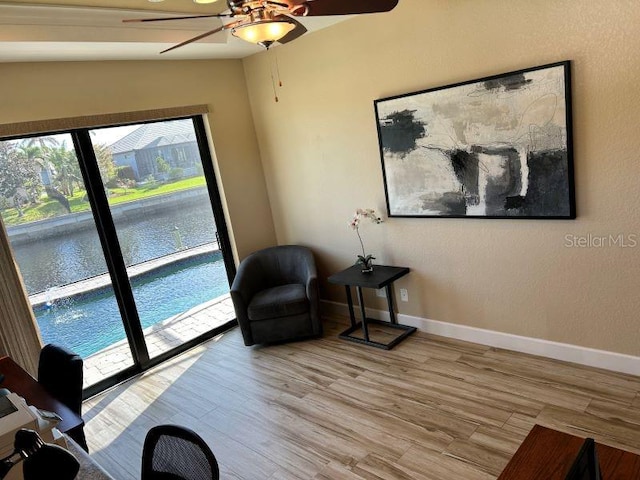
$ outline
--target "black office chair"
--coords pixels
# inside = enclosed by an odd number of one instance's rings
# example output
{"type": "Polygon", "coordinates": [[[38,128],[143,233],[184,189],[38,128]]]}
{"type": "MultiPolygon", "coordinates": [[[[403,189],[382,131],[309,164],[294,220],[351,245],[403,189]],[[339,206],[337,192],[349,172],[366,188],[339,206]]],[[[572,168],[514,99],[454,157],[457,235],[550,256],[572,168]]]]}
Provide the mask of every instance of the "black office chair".
{"type": "MultiPolygon", "coordinates": [[[[49,343],[41,350],[38,368],[38,381],[50,394],[81,417],[83,381],[83,360],[79,355],[63,347],[49,343]]],[[[83,426],[79,426],[66,433],[88,453],[88,449],[83,426]]]]}
{"type": "Polygon", "coordinates": [[[150,429],[146,436],[143,448],[141,480],[219,480],[219,468],[215,457],[206,443],[198,434],[187,428],[175,425],[160,425],[150,429]]]}

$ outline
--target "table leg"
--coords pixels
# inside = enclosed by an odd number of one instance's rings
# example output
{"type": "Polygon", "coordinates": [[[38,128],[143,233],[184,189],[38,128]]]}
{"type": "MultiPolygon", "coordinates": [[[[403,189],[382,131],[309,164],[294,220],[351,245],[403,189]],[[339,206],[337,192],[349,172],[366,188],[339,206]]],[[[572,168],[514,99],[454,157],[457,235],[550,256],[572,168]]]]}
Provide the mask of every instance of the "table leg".
{"type": "Polygon", "coordinates": [[[366,312],[363,297],[362,288],[358,286],[356,288],[360,308],[361,312],[362,324],[363,333],[365,341],[370,342],[367,323],[366,312]]]}
{"type": "Polygon", "coordinates": [[[347,301],[349,311],[351,326],[355,327],[356,323],[355,314],[354,312],[352,296],[350,286],[346,285],[348,286],[345,286],[346,291],[347,301]]]}
{"type": "Polygon", "coordinates": [[[385,286],[388,306],[388,309],[390,317],[390,323],[393,324],[397,324],[397,320],[395,314],[393,300],[393,295],[392,284],[390,284],[385,286]]]}

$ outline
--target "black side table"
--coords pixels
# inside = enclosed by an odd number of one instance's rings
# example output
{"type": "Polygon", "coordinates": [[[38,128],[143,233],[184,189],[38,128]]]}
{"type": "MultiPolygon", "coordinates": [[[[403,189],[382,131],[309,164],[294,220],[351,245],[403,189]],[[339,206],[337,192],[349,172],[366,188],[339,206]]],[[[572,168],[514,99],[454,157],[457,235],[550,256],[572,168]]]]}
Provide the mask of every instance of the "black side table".
{"type": "Polygon", "coordinates": [[[405,267],[399,267],[375,265],[372,273],[361,273],[361,265],[354,265],[329,277],[328,282],[345,286],[350,317],[351,327],[340,334],[339,338],[380,348],[389,350],[415,331],[415,327],[398,324],[393,307],[393,294],[392,285],[394,281],[409,273],[410,269],[405,267]],[[370,288],[379,289],[385,286],[390,322],[381,321],[376,319],[367,318],[363,299],[362,288],[370,288]],[[402,331],[402,333],[387,343],[383,343],[370,340],[368,326],[371,322],[402,331]],[[356,286],[362,321],[356,322],[350,286],[356,286]],[[363,338],[351,335],[362,327],[363,338]]]}

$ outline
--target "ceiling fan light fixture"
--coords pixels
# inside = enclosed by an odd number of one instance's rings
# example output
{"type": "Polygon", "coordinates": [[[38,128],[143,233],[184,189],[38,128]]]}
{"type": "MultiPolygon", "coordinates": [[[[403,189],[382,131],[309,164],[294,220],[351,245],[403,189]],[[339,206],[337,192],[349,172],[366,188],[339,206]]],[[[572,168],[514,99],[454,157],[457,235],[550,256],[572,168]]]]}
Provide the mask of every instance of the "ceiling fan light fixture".
{"type": "Polygon", "coordinates": [[[284,18],[273,20],[261,20],[234,27],[230,32],[235,36],[250,43],[254,43],[269,48],[270,45],[279,40],[296,27],[295,23],[284,18]]]}

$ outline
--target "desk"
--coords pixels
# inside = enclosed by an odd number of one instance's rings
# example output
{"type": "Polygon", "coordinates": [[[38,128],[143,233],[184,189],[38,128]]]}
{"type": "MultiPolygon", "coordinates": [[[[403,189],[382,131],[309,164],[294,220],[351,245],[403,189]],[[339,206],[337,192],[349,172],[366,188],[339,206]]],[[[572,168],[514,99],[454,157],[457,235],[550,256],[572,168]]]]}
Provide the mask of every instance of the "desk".
{"type": "MultiPolygon", "coordinates": [[[[579,437],[547,428],[539,425],[535,425],[523,442],[498,478],[498,480],[564,480],[585,438],[579,437]]],[[[640,456],[636,454],[601,444],[596,444],[596,449],[602,473],[602,479],[635,480],[640,478],[640,456]]]]}
{"type": "MultiPolygon", "coordinates": [[[[72,453],[79,463],[79,470],[74,480],[115,480],[101,467],[75,442],[69,437],[65,435],[65,439],[67,443],[67,450],[72,453]]],[[[24,480],[23,471],[24,463],[19,463],[11,469],[4,480],[24,480]]],[[[51,465],[51,473],[50,479],[54,480],[58,477],[55,474],[55,465],[51,465]]]]}
{"type": "Polygon", "coordinates": [[[66,439],[68,445],[68,449],[76,458],[80,464],[80,468],[75,480],[114,480],[112,476],[110,475],[85,452],[74,440],[67,436],[66,439]]]}
{"type": "Polygon", "coordinates": [[[5,377],[0,386],[14,392],[25,399],[28,405],[32,405],[40,409],[51,411],[56,413],[63,419],[56,427],[63,433],[73,429],[84,425],[83,419],[65,405],[54,398],[28,373],[14,361],[9,357],[4,357],[0,358],[0,371],[5,377]]]}
{"type": "Polygon", "coordinates": [[[393,294],[392,285],[394,281],[408,274],[410,269],[405,267],[383,266],[375,265],[373,272],[363,273],[360,265],[355,265],[329,277],[328,282],[345,286],[351,324],[350,328],[340,334],[339,338],[384,349],[389,350],[415,331],[415,327],[398,324],[396,318],[393,305],[393,294]],[[370,288],[379,289],[385,287],[390,322],[386,322],[375,319],[367,318],[363,299],[362,288],[370,288]],[[387,343],[376,342],[370,339],[368,327],[369,323],[378,324],[402,331],[402,333],[387,343]],[[351,285],[356,287],[362,320],[360,322],[356,322],[351,291],[351,285]],[[351,335],[361,328],[363,333],[363,338],[351,335]]]}
{"type": "MultiPolygon", "coordinates": [[[[0,373],[4,374],[5,378],[0,387],[5,388],[17,394],[25,399],[27,403],[41,409],[52,411],[58,414],[63,420],[55,427],[63,433],[75,428],[84,425],[83,419],[65,405],[54,398],[27,372],[9,357],[0,357],[0,373]]],[[[88,454],[69,437],[65,436],[69,450],[80,461],[80,470],[75,479],[79,480],[113,480],[88,454]]]]}

